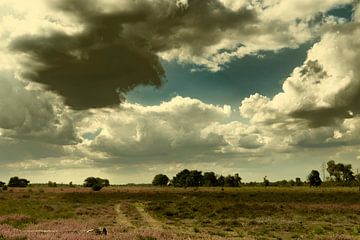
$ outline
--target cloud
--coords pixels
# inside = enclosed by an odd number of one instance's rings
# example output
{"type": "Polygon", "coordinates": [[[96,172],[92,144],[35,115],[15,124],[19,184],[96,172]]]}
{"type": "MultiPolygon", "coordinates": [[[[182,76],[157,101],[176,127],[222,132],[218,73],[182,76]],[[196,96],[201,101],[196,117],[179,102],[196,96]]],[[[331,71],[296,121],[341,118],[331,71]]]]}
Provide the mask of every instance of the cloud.
{"type": "Polygon", "coordinates": [[[84,139],[84,145],[96,152],[102,152],[109,158],[116,159],[118,164],[130,162],[137,163],[137,159],[141,159],[141,161],[160,161],[179,160],[188,161],[200,154],[214,154],[221,146],[226,144],[224,140],[221,136],[214,133],[208,134],[201,134],[201,130],[206,127],[209,123],[226,119],[230,113],[230,106],[225,106],[221,107],[207,104],[195,99],[179,97],[176,97],[168,102],[164,102],[157,106],[144,106],[136,104],[124,103],[119,109],[95,110],[91,116],[85,118],[77,125],[81,135],[88,136],[88,133],[97,132],[96,136],[91,139],[84,139]]]}
{"type": "MultiPolygon", "coordinates": [[[[178,1],[159,0],[151,1],[124,1],[120,3],[115,1],[74,1],[67,0],[50,2],[36,1],[36,7],[28,6],[33,13],[28,13],[24,5],[18,1],[5,3],[3,8],[8,7],[13,13],[2,18],[4,44],[10,50],[19,54],[23,68],[20,72],[24,78],[43,84],[48,89],[64,97],[65,104],[77,110],[117,105],[128,91],[139,85],[148,85],[159,87],[164,83],[165,73],[160,63],[159,58],[204,66],[211,71],[219,71],[223,65],[236,58],[266,50],[275,51],[288,47],[295,48],[317,36],[317,27],[311,25],[312,17],[338,5],[350,2],[345,0],[339,1],[328,0],[321,3],[306,1],[297,7],[307,11],[303,14],[298,14],[297,8],[290,8],[289,17],[278,15],[290,2],[286,0],[260,2],[256,1],[200,0],[178,1]],[[22,13],[23,19],[15,16],[22,13]]],[[[316,26],[324,24],[321,20],[316,26]]]]}
{"type": "Polygon", "coordinates": [[[319,42],[314,45],[308,52],[307,58],[302,66],[295,68],[291,76],[287,78],[283,84],[283,92],[279,93],[272,99],[256,94],[244,99],[240,108],[240,113],[254,123],[263,123],[298,122],[304,120],[311,127],[317,127],[335,125],[347,118],[351,118],[358,114],[360,110],[359,106],[360,98],[360,70],[359,62],[360,58],[359,43],[357,39],[360,35],[360,25],[356,22],[352,22],[341,27],[337,27],[324,34],[319,42]]]}
{"type": "Polygon", "coordinates": [[[26,139],[51,143],[62,145],[78,143],[79,139],[76,135],[74,127],[68,111],[57,97],[52,94],[38,90],[33,89],[28,85],[14,77],[12,73],[6,72],[0,72],[0,123],[0,137],[4,137],[22,139],[26,139]]]}
{"type": "Polygon", "coordinates": [[[57,1],[50,8],[45,1],[38,0],[32,5],[19,0],[9,1],[0,7],[0,66],[0,147],[2,172],[34,171],[43,172],[48,177],[60,169],[62,176],[76,175],[79,180],[96,170],[117,175],[121,173],[127,176],[146,172],[146,179],[163,170],[171,175],[185,167],[223,171],[227,173],[240,168],[244,175],[262,177],[285,163],[291,168],[307,166],[317,167],[318,161],[326,161],[330,156],[340,160],[342,155],[359,156],[358,151],[350,147],[359,145],[360,121],[359,110],[359,44],[357,40],[360,36],[359,9],[354,14],[353,22],[348,22],[323,15],[327,10],[351,1],[324,0],[320,2],[306,1],[291,4],[289,0],[263,1],[228,0],[206,1],[200,0],[178,1],[157,0],[147,1],[57,1]],[[158,105],[146,106],[122,101],[121,96],[138,85],[162,86],[165,74],[159,60],[175,60],[217,71],[234,58],[267,50],[274,51],[289,47],[295,48],[300,44],[320,36],[319,40],[309,51],[306,60],[283,82],[283,90],[273,97],[254,94],[242,100],[237,117],[229,106],[218,106],[205,103],[200,100],[179,96],[158,105]],[[81,171],[81,178],[76,174],[81,171]]]}
{"type": "Polygon", "coordinates": [[[164,72],[155,54],[151,52],[144,39],[133,36],[124,36],[122,25],[126,23],[135,23],[144,19],[144,9],[136,9],[132,12],[120,11],[112,13],[96,12],[97,4],[93,5],[87,1],[59,1],[57,7],[78,20],[83,29],[80,33],[70,34],[60,31],[51,31],[46,34],[34,35],[25,34],[14,39],[9,46],[11,50],[28,54],[29,58],[25,65],[26,69],[23,73],[24,77],[45,85],[48,89],[57,93],[64,97],[65,103],[75,109],[85,109],[93,107],[103,107],[117,104],[120,100],[120,96],[138,85],[149,85],[158,86],[162,84],[164,72]]]}

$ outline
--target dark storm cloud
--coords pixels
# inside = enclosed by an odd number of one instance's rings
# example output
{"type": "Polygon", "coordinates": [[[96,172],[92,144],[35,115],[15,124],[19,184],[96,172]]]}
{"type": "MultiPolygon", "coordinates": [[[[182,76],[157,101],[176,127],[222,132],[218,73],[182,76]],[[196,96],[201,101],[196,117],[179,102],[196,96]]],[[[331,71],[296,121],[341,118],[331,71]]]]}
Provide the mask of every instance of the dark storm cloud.
{"type": "Polygon", "coordinates": [[[252,10],[241,9],[235,12],[225,8],[219,1],[190,0],[187,6],[178,6],[175,1],[127,1],[123,8],[110,11],[104,11],[99,2],[94,0],[90,1],[81,0],[75,1],[66,0],[53,2],[53,8],[66,13],[82,26],[85,30],[72,35],[58,31],[49,32],[45,35],[26,35],[18,37],[11,43],[10,48],[15,51],[26,53],[31,57],[31,61],[24,63],[25,68],[24,75],[28,79],[45,85],[48,89],[57,93],[64,97],[65,103],[75,109],[85,109],[95,107],[103,107],[118,104],[125,93],[139,85],[150,85],[160,87],[164,81],[165,73],[156,54],[163,51],[185,47],[194,55],[201,55],[205,48],[213,45],[221,41],[223,36],[218,33],[231,29],[242,29],[244,33],[252,30],[245,28],[245,24],[256,20],[256,16],[252,10]]]}
{"type": "Polygon", "coordinates": [[[125,93],[138,85],[150,85],[159,86],[163,83],[164,71],[159,62],[157,57],[148,47],[144,39],[122,36],[122,25],[126,22],[137,22],[143,18],[143,14],[138,12],[130,13],[121,13],[108,14],[96,13],[85,7],[91,3],[68,1],[62,1],[63,6],[67,6],[69,13],[77,15],[85,26],[85,31],[71,36],[61,32],[53,32],[46,36],[21,36],[11,44],[12,49],[30,54],[35,62],[42,63],[44,67],[29,66],[26,77],[34,81],[44,84],[51,90],[63,96],[66,104],[76,109],[84,109],[94,107],[103,107],[119,103],[119,95],[125,93]]]}

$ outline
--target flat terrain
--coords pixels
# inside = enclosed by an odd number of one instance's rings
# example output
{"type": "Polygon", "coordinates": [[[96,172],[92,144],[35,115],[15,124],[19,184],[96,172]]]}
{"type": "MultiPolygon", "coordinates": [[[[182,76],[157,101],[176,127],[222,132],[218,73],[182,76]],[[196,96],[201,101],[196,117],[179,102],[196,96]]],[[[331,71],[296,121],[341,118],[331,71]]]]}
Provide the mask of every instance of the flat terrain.
{"type": "Polygon", "coordinates": [[[269,187],[211,188],[189,188],[185,189],[168,187],[164,188],[146,187],[114,187],[104,188],[99,193],[83,188],[53,188],[29,187],[25,189],[11,189],[0,192],[0,239],[110,239],[136,239],[140,240],[169,239],[353,239],[360,239],[360,193],[358,188],[269,187]],[[107,235],[100,234],[104,226],[107,231],[107,235]]]}

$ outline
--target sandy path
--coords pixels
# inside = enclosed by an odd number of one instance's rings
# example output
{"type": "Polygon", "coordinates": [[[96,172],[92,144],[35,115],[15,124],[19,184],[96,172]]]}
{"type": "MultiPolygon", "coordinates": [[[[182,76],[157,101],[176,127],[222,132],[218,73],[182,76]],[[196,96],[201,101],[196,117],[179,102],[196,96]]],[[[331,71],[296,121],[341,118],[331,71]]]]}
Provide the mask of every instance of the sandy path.
{"type": "Polygon", "coordinates": [[[134,220],[134,219],[126,215],[121,209],[121,207],[123,203],[118,203],[120,204],[115,205],[115,210],[117,214],[116,220],[117,224],[123,226],[121,227],[129,228],[148,229],[152,229],[163,230],[164,228],[164,223],[152,217],[149,213],[145,211],[143,203],[131,203],[135,208],[137,213],[140,218],[134,220]]]}
{"type": "Polygon", "coordinates": [[[134,226],[124,213],[121,210],[121,204],[117,204],[116,206],[115,204],[115,210],[117,214],[116,220],[117,224],[118,224],[126,228],[134,228],[134,226]]]}
{"type": "Polygon", "coordinates": [[[135,206],[143,220],[143,221],[147,223],[145,227],[147,228],[156,229],[165,229],[163,228],[163,224],[161,221],[157,220],[151,216],[148,212],[145,211],[144,206],[142,203],[136,203],[135,206]]]}

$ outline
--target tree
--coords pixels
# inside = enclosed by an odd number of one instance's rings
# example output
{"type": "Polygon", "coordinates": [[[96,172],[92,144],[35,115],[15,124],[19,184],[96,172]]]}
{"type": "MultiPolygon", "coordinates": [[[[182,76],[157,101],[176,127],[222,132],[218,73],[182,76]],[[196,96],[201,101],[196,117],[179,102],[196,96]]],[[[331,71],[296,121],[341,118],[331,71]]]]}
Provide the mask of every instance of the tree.
{"type": "Polygon", "coordinates": [[[205,172],[203,178],[203,185],[207,187],[211,187],[219,185],[218,184],[216,176],[214,172],[205,172]]]}
{"type": "Polygon", "coordinates": [[[6,186],[5,185],[5,183],[1,181],[0,182],[0,187],[6,186]]]}
{"type": "Polygon", "coordinates": [[[174,176],[172,181],[172,185],[176,187],[186,187],[186,180],[189,176],[190,175],[190,171],[187,169],[185,169],[181,171],[176,174],[176,176],[174,176]]]}
{"type": "Polygon", "coordinates": [[[267,177],[266,175],[263,179],[263,183],[265,187],[269,186],[270,184],[269,179],[268,181],[267,177]]]}
{"type": "Polygon", "coordinates": [[[84,180],[84,187],[91,187],[94,191],[98,191],[102,189],[103,187],[108,186],[110,185],[109,180],[105,179],[92,177],[89,177],[84,180]]]}
{"type": "Polygon", "coordinates": [[[225,184],[225,177],[221,175],[217,178],[218,187],[219,186],[223,187],[225,184]]]}
{"type": "Polygon", "coordinates": [[[295,180],[295,186],[302,186],[303,182],[302,184],[301,178],[297,177],[295,180]]]}
{"type": "Polygon", "coordinates": [[[330,178],[331,179],[339,183],[340,182],[344,183],[349,184],[353,183],[355,181],[355,177],[353,172],[352,170],[352,166],[351,164],[347,164],[345,165],[341,163],[336,164],[335,161],[331,160],[332,161],[328,161],[327,166],[327,171],[329,172],[330,178]]]}
{"type": "Polygon", "coordinates": [[[321,185],[322,181],[320,177],[320,173],[316,170],[312,170],[310,174],[308,176],[308,180],[310,184],[310,186],[314,186],[316,187],[321,185]]]}
{"type": "Polygon", "coordinates": [[[203,185],[203,176],[201,171],[196,170],[192,170],[191,172],[190,170],[190,175],[188,179],[187,177],[187,186],[189,186],[198,187],[203,185]]]}
{"type": "Polygon", "coordinates": [[[238,174],[233,175],[235,176],[227,175],[229,176],[225,177],[225,186],[230,187],[239,187],[241,183],[241,179],[238,174]]]}
{"type": "Polygon", "coordinates": [[[49,181],[48,183],[48,187],[57,187],[57,183],[55,182],[49,181]]]}
{"type": "Polygon", "coordinates": [[[344,165],[343,172],[343,181],[348,184],[351,184],[355,179],[354,173],[353,173],[351,164],[346,164],[348,165],[344,165]]]}
{"type": "Polygon", "coordinates": [[[178,173],[177,173],[175,177],[173,177],[172,184],[176,187],[195,187],[202,186],[203,184],[203,177],[201,173],[201,171],[194,170],[190,171],[187,169],[185,169],[178,173]]]}
{"type": "Polygon", "coordinates": [[[17,177],[14,177],[10,178],[8,185],[10,187],[27,187],[30,182],[26,179],[22,178],[20,178],[16,176],[17,177]]]}
{"type": "Polygon", "coordinates": [[[169,179],[166,175],[162,174],[157,174],[154,178],[152,182],[153,185],[156,186],[165,186],[169,183],[169,179]]]}

